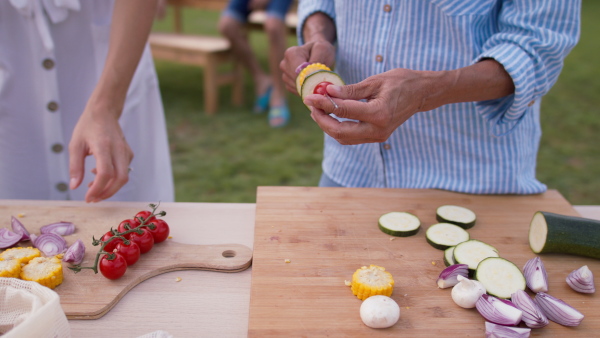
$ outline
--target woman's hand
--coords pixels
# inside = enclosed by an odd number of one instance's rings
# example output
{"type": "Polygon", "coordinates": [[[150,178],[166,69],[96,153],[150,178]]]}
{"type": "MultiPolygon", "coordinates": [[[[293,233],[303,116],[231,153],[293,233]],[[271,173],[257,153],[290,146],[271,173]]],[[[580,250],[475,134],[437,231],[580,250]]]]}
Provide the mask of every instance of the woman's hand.
{"type": "Polygon", "coordinates": [[[296,70],[298,66],[305,62],[314,63],[318,62],[326,65],[332,69],[335,61],[335,47],[329,42],[325,40],[318,40],[316,41],[307,43],[301,46],[296,46],[288,48],[284,54],[284,58],[280,63],[280,68],[282,71],[282,77],[287,89],[294,94],[298,95],[296,88],[296,79],[297,75],[296,70]]]}

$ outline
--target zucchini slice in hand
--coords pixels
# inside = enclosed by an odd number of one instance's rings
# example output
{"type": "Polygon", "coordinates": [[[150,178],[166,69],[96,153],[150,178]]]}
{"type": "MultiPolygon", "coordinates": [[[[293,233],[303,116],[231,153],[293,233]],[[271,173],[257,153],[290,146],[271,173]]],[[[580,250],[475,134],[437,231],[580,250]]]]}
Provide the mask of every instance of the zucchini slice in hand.
{"type": "Polygon", "coordinates": [[[562,215],[546,212],[538,211],[534,215],[530,224],[529,237],[529,243],[532,250],[535,254],[544,253],[560,253],[577,255],[600,259],[600,221],[579,217],[562,215]]]}
{"type": "Polygon", "coordinates": [[[381,231],[387,234],[394,236],[401,237],[405,237],[415,235],[419,231],[421,223],[419,219],[415,215],[405,212],[392,212],[382,215],[379,219],[378,224],[381,231]]]}
{"type": "Polygon", "coordinates": [[[325,70],[319,70],[307,76],[304,80],[301,86],[300,94],[303,101],[306,96],[311,94],[315,94],[315,89],[320,83],[325,82],[335,85],[340,86],[346,85],[339,75],[331,71],[325,70]]]}
{"type": "Polygon", "coordinates": [[[437,208],[436,213],[436,218],[438,222],[449,223],[458,225],[465,229],[468,229],[474,226],[476,221],[476,214],[469,209],[463,207],[452,205],[444,205],[437,208]]]}
{"type": "Polygon", "coordinates": [[[465,230],[457,225],[446,223],[439,223],[431,226],[427,229],[426,236],[427,242],[435,248],[440,250],[444,250],[452,246],[454,246],[465,241],[469,240],[469,233],[465,230]]]}
{"type": "Polygon", "coordinates": [[[498,250],[494,247],[486,243],[473,239],[461,243],[456,246],[454,250],[454,259],[457,264],[467,264],[470,270],[474,270],[477,269],[479,263],[485,259],[491,257],[499,257],[498,250]]]}
{"type": "Polygon", "coordinates": [[[526,284],[525,277],[519,268],[513,263],[503,258],[497,257],[489,257],[480,262],[475,273],[475,279],[482,283],[489,294],[499,298],[507,299],[518,290],[525,290],[526,284]]]}

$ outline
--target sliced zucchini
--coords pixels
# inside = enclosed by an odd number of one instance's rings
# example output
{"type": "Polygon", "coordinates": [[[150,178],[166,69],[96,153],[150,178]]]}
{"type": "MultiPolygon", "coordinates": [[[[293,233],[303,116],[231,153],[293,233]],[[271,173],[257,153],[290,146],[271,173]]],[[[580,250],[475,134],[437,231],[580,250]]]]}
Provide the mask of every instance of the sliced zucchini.
{"type": "Polygon", "coordinates": [[[379,219],[378,224],[381,231],[387,234],[394,236],[401,237],[405,237],[415,235],[419,231],[421,223],[419,219],[415,215],[405,212],[392,212],[382,215],[379,219]]]}
{"type": "Polygon", "coordinates": [[[486,243],[473,239],[461,243],[456,246],[454,250],[454,259],[457,264],[467,264],[470,270],[475,270],[480,262],[489,257],[499,257],[498,250],[494,247],[486,243]]]}
{"type": "Polygon", "coordinates": [[[529,243],[532,250],[535,254],[544,253],[560,253],[577,255],[600,259],[600,221],[579,217],[562,215],[546,212],[538,211],[534,215],[530,224],[529,237],[529,243]]]}
{"type": "Polygon", "coordinates": [[[322,82],[329,82],[334,85],[342,86],[346,85],[339,75],[331,71],[325,70],[319,70],[307,76],[302,83],[300,95],[303,100],[306,95],[314,94],[315,87],[322,82]]]}
{"type": "Polygon", "coordinates": [[[475,279],[482,283],[486,289],[488,294],[495,296],[499,298],[507,299],[518,290],[525,290],[526,284],[525,277],[519,268],[513,263],[503,258],[497,257],[490,257],[481,261],[478,266],[475,273],[475,279]]]}
{"type": "Polygon", "coordinates": [[[455,247],[455,245],[444,250],[444,264],[447,266],[457,264],[455,260],[454,259],[453,254],[455,247]]]}
{"type": "Polygon", "coordinates": [[[435,248],[440,250],[444,250],[452,246],[454,246],[462,242],[469,240],[469,235],[467,231],[460,227],[456,225],[447,223],[440,223],[432,225],[427,229],[426,236],[427,242],[435,248]]]}
{"type": "Polygon", "coordinates": [[[474,226],[476,221],[476,214],[469,209],[463,207],[452,205],[444,205],[437,208],[436,213],[436,218],[438,222],[441,222],[455,224],[465,229],[468,229],[474,226]]]}

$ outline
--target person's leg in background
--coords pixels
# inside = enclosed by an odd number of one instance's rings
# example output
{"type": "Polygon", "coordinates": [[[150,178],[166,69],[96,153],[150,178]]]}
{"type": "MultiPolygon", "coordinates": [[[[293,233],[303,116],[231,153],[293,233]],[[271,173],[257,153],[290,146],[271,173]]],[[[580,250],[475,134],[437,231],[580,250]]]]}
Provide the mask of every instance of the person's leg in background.
{"type": "Polygon", "coordinates": [[[256,56],[253,51],[248,38],[248,33],[246,27],[247,19],[250,12],[248,5],[250,0],[231,0],[228,6],[224,11],[219,21],[219,31],[230,41],[233,50],[237,58],[249,72],[254,83],[254,87],[256,95],[256,100],[254,110],[258,113],[264,112],[268,109],[272,85],[272,78],[261,67],[256,56]]]}

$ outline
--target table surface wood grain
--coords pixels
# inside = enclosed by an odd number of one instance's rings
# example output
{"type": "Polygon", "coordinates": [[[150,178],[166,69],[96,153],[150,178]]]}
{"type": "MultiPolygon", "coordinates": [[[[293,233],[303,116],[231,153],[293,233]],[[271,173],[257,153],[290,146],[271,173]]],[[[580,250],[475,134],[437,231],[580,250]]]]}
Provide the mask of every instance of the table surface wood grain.
{"type": "MultiPolygon", "coordinates": [[[[138,285],[124,296],[118,304],[99,320],[69,320],[73,337],[136,337],[158,330],[164,330],[176,337],[247,337],[248,325],[252,268],[242,272],[229,274],[201,271],[187,271],[171,272],[153,277],[138,285]],[[178,276],[182,280],[176,283],[178,276]]],[[[253,248],[254,236],[255,204],[244,203],[163,203],[161,208],[168,212],[166,221],[186,220],[171,231],[175,240],[189,244],[221,244],[235,242],[253,248]]],[[[80,206],[101,208],[119,206],[139,208],[145,208],[147,203],[137,202],[103,202],[96,204],[88,204],[72,201],[48,201],[0,200],[1,205],[80,206]]],[[[575,210],[584,217],[600,219],[600,206],[574,206],[575,210]]]]}

